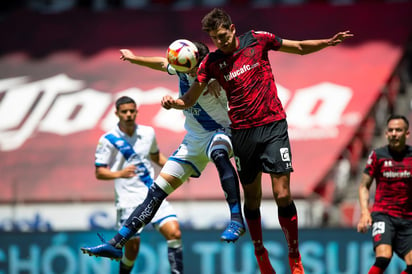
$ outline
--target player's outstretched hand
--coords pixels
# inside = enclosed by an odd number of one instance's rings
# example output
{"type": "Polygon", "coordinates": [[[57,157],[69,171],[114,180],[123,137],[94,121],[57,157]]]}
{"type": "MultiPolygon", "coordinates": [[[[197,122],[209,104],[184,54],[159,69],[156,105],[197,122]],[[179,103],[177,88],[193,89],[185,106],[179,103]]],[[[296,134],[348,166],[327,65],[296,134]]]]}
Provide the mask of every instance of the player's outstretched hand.
{"type": "Polygon", "coordinates": [[[174,98],[173,97],[169,95],[166,95],[162,98],[161,103],[162,107],[166,109],[171,109],[173,106],[175,102],[174,98]]]}
{"type": "Polygon", "coordinates": [[[120,59],[124,61],[129,61],[127,60],[133,59],[134,55],[130,50],[126,49],[121,49],[120,52],[121,54],[120,59]]]}
{"type": "Polygon", "coordinates": [[[333,46],[335,46],[339,44],[349,37],[353,37],[354,35],[348,29],[347,31],[339,32],[336,34],[328,41],[328,45],[333,46]]]}

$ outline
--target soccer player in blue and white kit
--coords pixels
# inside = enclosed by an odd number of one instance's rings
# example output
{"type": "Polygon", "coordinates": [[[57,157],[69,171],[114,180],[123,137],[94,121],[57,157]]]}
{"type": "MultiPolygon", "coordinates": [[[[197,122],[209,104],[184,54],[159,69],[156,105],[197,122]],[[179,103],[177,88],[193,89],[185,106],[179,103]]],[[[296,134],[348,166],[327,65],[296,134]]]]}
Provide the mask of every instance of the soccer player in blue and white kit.
{"type": "MultiPolygon", "coordinates": [[[[204,96],[200,97],[194,106],[183,111],[185,118],[185,128],[187,133],[179,147],[168,160],[165,166],[161,171],[158,180],[165,180],[175,189],[181,185],[188,177],[199,177],[208,163],[212,161],[218,170],[222,187],[225,193],[226,200],[229,206],[231,217],[231,221],[226,229],[221,236],[221,241],[235,242],[244,232],[244,224],[241,209],[238,177],[234,168],[229,161],[232,154],[232,146],[230,138],[230,121],[227,112],[227,99],[224,91],[220,92],[220,96],[214,96],[205,89],[204,96]]],[[[153,69],[166,72],[171,75],[177,75],[179,78],[179,94],[184,95],[196,78],[197,66],[187,73],[183,73],[176,71],[173,67],[169,65],[166,58],[162,57],[146,57],[134,55],[130,50],[121,49],[121,59],[129,61],[134,64],[145,66],[153,69]]],[[[198,63],[206,56],[209,51],[208,47],[204,44],[200,42],[194,42],[199,52],[199,59],[198,63]]],[[[220,86],[216,82],[208,85],[220,90],[220,86]]]]}
{"type": "MultiPolygon", "coordinates": [[[[161,202],[172,192],[190,177],[199,177],[208,163],[212,160],[218,170],[221,183],[231,214],[231,221],[221,236],[221,241],[234,242],[246,231],[241,210],[239,183],[236,171],[230,161],[232,150],[229,127],[230,123],[227,112],[227,101],[223,91],[218,97],[208,93],[206,87],[201,97],[192,107],[184,111],[187,134],[177,150],[169,158],[150,190],[144,202],[136,208],[117,235],[107,243],[99,246],[81,248],[87,253],[104,257],[114,257],[109,253],[116,254],[117,250],[122,247],[127,239],[143,226],[151,220],[161,202]]],[[[121,59],[130,61],[132,63],[167,72],[179,77],[180,96],[184,94],[195,80],[197,66],[188,73],[182,73],[178,72],[168,65],[167,59],[163,57],[148,57],[136,56],[129,50],[123,49],[121,59]]],[[[209,51],[205,44],[194,42],[199,51],[199,63],[209,51]]]]}
{"type": "MultiPolygon", "coordinates": [[[[154,130],[152,127],[134,123],[139,111],[135,102],[131,97],[123,96],[116,100],[116,114],[119,120],[117,125],[100,137],[95,154],[95,177],[100,180],[114,180],[115,190],[115,203],[117,210],[117,219],[119,228],[134,210],[145,198],[150,187],[153,183],[154,171],[151,161],[162,167],[166,162],[167,158],[159,151],[154,130]]],[[[150,223],[167,239],[168,255],[172,274],[183,273],[183,265],[181,233],[175,212],[171,205],[165,199],[150,223]]],[[[126,242],[123,255],[120,249],[114,259],[121,259],[119,274],[130,273],[138,254],[140,243],[140,233],[142,228],[126,242]]]]}

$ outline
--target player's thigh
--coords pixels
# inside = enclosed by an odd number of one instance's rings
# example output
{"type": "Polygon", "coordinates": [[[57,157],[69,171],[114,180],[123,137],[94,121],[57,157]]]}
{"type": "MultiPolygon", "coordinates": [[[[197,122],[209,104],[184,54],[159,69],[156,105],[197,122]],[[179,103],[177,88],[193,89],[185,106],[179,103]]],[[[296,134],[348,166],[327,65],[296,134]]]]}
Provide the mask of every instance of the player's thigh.
{"type": "Polygon", "coordinates": [[[392,222],[390,217],[386,214],[378,212],[372,212],[372,237],[374,249],[376,253],[376,256],[391,257],[392,251],[393,240],[395,236],[395,229],[392,222]]]}
{"type": "Polygon", "coordinates": [[[403,219],[401,218],[397,218],[393,217],[394,221],[395,223],[396,221],[396,236],[394,240],[394,250],[397,254],[399,257],[403,258],[410,260],[410,263],[412,263],[412,220],[403,219]]]}
{"type": "Polygon", "coordinates": [[[253,184],[257,176],[261,170],[261,166],[259,156],[261,152],[259,145],[259,140],[255,136],[255,127],[250,129],[232,130],[232,140],[234,156],[235,161],[240,181],[242,185],[246,185],[253,184]]]}
{"type": "Polygon", "coordinates": [[[279,175],[287,174],[293,172],[292,163],[292,157],[289,138],[287,133],[288,128],[286,120],[281,120],[267,125],[263,128],[261,135],[263,136],[264,142],[262,145],[262,152],[260,156],[260,160],[262,164],[262,168],[263,172],[273,174],[281,174],[279,175]]]}
{"type": "MultiPolygon", "coordinates": [[[[160,171],[159,177],[163,178],[169,185],[176,189],[188,179],[191,175],[195,173],[194,168],[190,163],[181,162],[174,159],[169,159],[162,168],[161,173],[160,171]]],[[[162,182],[159,178],[156,180],[157,184],[162,185],[162,182]]]]}
{"type": "Polygon", "coordinates": [[[242,186],[244,194],[244,203],[246,208],[250,210],[254,210],[259,208],[261,204],[262,192],[261,183],[261,179],[262,173],[258,173],[258,174],[253,182],[249,184],[242,184],[242,186]]]}
{"type": "MultiPolygon", "coordinates": [[[[206,153],[207,141],[209,140],[197,139],[191,136],[187,135],[184,139],[182,143],[176,151],[169,157],[168,162],[173,161],[186,166],[182,166],[183,170],[176,170],[180,173],[177,174],[173,173],[168,173],[176,177],[184,179],[184,177],[199,177],[209,161],[206,153]]],[[[162,168],[161,172],[165,172],[165,168],[162,168]]],[[[167,170],[167,172],[173,172],[173,170],[167,170]]],[[[176,164],[174,168],[177,168],[176,164]]]]}

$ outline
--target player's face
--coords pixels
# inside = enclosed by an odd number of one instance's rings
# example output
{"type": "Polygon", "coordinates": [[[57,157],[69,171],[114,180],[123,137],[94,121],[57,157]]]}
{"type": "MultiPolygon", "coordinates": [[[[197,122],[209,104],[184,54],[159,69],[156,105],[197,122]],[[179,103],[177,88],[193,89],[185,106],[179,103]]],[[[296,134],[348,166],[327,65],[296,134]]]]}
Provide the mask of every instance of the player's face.
{"type": "Polygon", "coordinates": [[[135,104],[131,103],[126,103],[128,104],[123,104],[119,106],[118,111],[117,109],[116,114],[118,117],[121,125],[128,126],[134,126],[135,120],[137,116],[137,109],[135,104]]]}
{"type": "Polygon", "coordinates": [[[236,50],[236,38],[235,34],[236,34],[235,26],[233,24],[228,28],[230,29],[227,29],[223,27],[219,27],[217,30],[213,30],[209,32],[208,33],[213,42],[215,46],[223,52],[226,53],[230,53],[236,50]]]}
{"type": "Polygon", "coordinates": [[[386,133],[386,137],[388,141],[389,146],[394,150],[396,151],[400,151],[405,147],[406,141],[406,140],[409,136],[409,131],[405,122],[401,119],[392,119],[394,120],[390,120],[387,126],[386,133]]]}

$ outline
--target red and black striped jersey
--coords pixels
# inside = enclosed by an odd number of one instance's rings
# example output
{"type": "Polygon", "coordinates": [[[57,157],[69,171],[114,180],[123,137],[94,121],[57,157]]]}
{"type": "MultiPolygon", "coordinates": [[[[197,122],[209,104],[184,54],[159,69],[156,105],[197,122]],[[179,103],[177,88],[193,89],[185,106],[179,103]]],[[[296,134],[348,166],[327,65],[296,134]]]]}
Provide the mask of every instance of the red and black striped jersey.
{"type": "Polygon", "coordinates": [[[225,54],[220,50],[213,51],[203,60],[198,71],[198,81],[203,83],[208,82],[211,78],[215,78],[226,91],[229,104],[229,116],[231,120],[231,127],[235,129],[249,128],[264,125],[287,117],[277,93],[277,89],[268,56],[268,50],[277,50],[281,47],[282,39],[268,32],[250,31],[237,38],[239,41],[239,48],[233,53],[229,54],[225,54]]]}
{"type": "Polygon", "coordinates": [[[369,156],[364,172],[376,180],[376,190],[375,199],[372,210],[375,211],[382,212],[395,217],[401,217],[407,219],[412,219],[412,148],[408,145],[402,153],[397,153],[390,150],[388,145],[374,150],[373,150],[369,156]]]}

